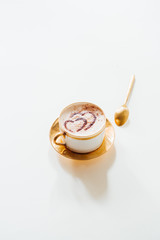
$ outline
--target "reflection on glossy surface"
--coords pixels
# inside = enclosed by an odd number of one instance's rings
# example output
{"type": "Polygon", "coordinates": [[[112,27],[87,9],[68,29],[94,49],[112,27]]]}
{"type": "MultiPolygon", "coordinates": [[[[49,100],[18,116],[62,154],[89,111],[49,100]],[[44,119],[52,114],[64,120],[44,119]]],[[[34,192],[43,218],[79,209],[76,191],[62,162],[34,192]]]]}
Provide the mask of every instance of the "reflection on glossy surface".
{"type": "Polygon", "coordinates": [[[101,197],[106,194],[107,190],[108,182],[107,177],[107,173],[110,167],[111,167],[115,160],[116,152],[114,146],[108,152],[97,158],[89,161],[84,161],[76,160],[78,161],[67,159],[59,154],[58,157],[60,164],[64,170],[68,172],[72,177],[76,179],[80,179],[81,181],[84,185],[86,189],[91,196],[96,199],[101,197]]]}

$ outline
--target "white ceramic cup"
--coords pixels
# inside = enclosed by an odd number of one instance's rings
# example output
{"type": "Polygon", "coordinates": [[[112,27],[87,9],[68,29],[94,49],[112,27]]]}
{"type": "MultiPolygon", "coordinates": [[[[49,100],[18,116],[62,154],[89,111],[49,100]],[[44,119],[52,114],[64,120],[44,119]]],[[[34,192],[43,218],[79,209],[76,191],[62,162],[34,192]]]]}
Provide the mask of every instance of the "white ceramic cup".
{"type": "MultiPolygon", "coordinates": [[[[87,153],[95,150],[99,148],[101,145],[103,141],[105,133],[106,122],[104,123],[100,129],[98,129],[98,131],[93,134],[85,136],[82,135],[80,136],[73,134],[67,131],[66,132],[64,128],[60,123],[62,121],[59,121],[59,127],[60,132],[57,134],[56,135],[53,140],[55,144],[60,145],[64,145],[69,149],[74,152],[81,153],[87,153]],[[60,136],[63,136],[64,140],[64,143],[61,143],[57,141],[60,136]]],[[[74,103],[70,105],[63,109],[59,117],[59,120],[65,111],[69,108],[78,104],[91,104],[101,110],[105,118],[105,115],[101,108],[94,104],[86,102],[77,102],[79,103],[74,103]]]]}

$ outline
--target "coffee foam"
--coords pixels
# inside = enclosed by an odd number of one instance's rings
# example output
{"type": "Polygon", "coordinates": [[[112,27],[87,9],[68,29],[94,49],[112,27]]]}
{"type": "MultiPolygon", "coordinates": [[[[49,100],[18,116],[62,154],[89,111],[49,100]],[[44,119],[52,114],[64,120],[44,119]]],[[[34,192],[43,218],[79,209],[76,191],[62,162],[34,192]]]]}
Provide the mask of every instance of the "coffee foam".
{"type": "Polygon", "coordinates": [[[59,121],[61,128],[65,130],[65,131],[77,136],[84,136],[91,135],[99,131],[104,125],[106,120],[104,114],[101,109],[93,104],[87,103],[78,103],[80,104],[72,105],[64,110],[60,117],[59,121]]]}

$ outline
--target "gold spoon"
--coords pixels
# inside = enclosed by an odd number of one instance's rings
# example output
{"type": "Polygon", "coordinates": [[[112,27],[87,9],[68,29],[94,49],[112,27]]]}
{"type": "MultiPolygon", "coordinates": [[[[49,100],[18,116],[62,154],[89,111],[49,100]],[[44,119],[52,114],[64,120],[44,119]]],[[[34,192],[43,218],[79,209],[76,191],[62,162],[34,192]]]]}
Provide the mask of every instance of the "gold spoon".
{"type": "Polygon", "coordinates": [[[127,122],[129,115],[129,110],[127,106],[127,103],[131,92],[135,81],[135,75],[133,75],[131,79],[127,95],[125,102],[115,113],[114,118],[115,118],[115,122],[118,126],[122,126],[123,125],[127,122]]]}

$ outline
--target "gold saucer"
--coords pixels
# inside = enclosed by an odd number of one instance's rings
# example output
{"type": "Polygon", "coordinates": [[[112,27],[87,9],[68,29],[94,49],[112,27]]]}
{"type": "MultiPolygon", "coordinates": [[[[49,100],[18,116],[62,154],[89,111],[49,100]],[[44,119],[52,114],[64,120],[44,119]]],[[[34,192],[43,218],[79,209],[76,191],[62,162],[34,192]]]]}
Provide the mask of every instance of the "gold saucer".
{"type": "Polygon", "coordinates": [[[115,135],[113,126],[112,125],[109,121],[107,118],[106,120],[105,136],[102,145],[96,150],[92,152],[88,153],[77,153],[73,152],[68,149],[63,145],[56,145],[53,140],[54,136],[59,132],[59,119],[57,118],[51,127],[49,136],[52,147],[60,154],[65,157],[75,160],[88,160],[99,157],[100,156],[105,153],[110,149],[114,142],[115,135]]]}

